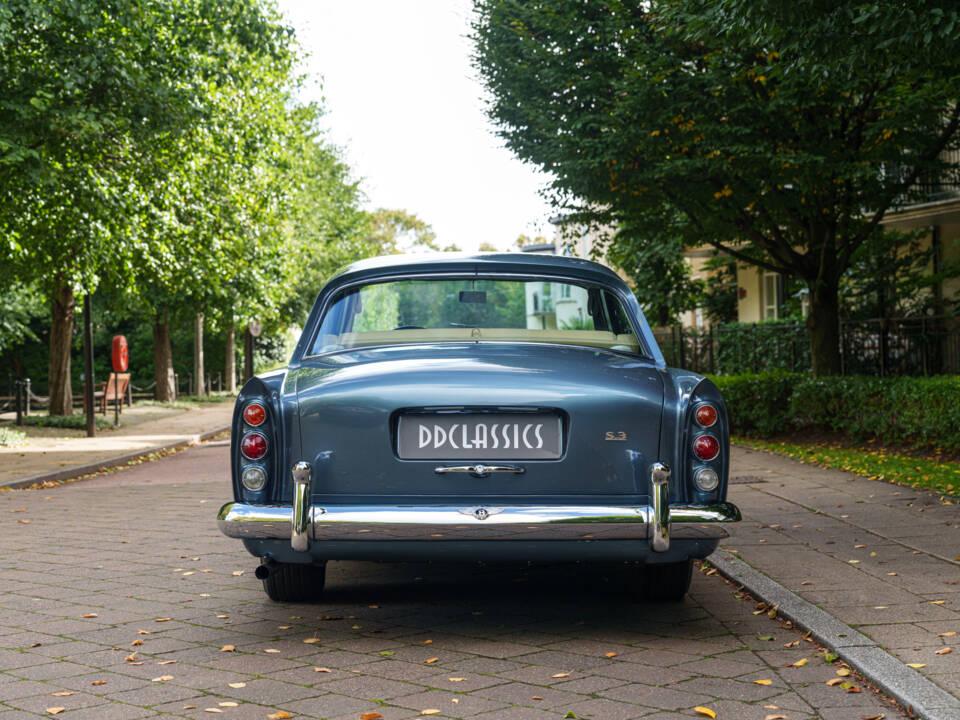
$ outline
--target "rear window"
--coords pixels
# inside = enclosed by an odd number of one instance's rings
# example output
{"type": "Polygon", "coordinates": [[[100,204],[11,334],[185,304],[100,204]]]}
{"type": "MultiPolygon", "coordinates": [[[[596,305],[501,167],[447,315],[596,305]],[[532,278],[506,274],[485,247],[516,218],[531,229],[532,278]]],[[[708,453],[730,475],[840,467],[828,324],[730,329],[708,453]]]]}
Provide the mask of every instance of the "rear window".
{"type": "Polygon", "coordinates": [[[515,342],[578,345],[639,354],[639,343],[619,298],[606,288],[561,280],[557,281],[471,278],[459,279],[442,278],[380,282],[351,288],[339,294],[327,308],[310,354],[315,355],[359,347],[446,342],[515,342]]]}

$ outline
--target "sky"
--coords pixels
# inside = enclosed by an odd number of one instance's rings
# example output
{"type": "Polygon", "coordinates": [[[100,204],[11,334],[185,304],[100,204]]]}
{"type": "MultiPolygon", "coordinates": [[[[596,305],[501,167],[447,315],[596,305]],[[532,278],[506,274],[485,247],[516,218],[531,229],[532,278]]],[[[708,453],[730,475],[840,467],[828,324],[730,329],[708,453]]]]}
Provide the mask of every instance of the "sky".
{"type": "Polygon", "coordinates": [[[329,140],[342,149],[367,198],[366,209],[382,207],[408,210],[432,226],[442,247],[453,243],[465,250],[476,250],[483,241],[502,249],[510,248],[519,234],[552,236],[551,208],[537,193],[548,180],[505,148],[484,113],[483,89],[471,64],[472,44],[468,38],[472,3],[463,0],[278,0],[278,6],[309,56],[302,70],[309,76],[302,100],[323,100],[329,140]]]}

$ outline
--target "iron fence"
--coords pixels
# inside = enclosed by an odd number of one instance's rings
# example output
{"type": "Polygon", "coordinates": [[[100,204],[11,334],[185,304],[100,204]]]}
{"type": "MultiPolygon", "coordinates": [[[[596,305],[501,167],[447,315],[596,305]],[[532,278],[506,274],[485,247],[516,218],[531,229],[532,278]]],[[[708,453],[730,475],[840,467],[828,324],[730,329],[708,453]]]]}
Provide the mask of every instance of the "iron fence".
{"type": "MultiPolygon", "coordinates": [[[[655,329],[654,334],[669,365],[703,373],[720,374],[756,373],[774,370],[805,372],[812,370],[807,326],[801,323],[759,323],[724,325],[703,329],[674,326],[655,329]]],[[[841,373],[845,375],[919,375],[960,374],[960,316],[848,320],[840,321],[841,373]]]]}

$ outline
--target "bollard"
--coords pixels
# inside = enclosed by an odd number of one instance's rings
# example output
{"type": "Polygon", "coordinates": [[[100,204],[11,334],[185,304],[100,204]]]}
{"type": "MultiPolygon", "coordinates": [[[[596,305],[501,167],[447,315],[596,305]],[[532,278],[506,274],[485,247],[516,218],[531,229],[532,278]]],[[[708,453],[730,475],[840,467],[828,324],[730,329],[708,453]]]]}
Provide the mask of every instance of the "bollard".
{"type": "Polygon", "coordinates": [[[176,373],[174,373],[174,393],[173,400],[176,401],[179,395],[179,375],[176,373]]]}
{"type": "Polygon", "coordinates": [[[22,383],[18,378],[14,384],[14,388],[16,412],[16,423],[19,427],[23,425],[22,408],[21,404],[22,388],[22,383]]]}
{"type": "Polygon", "coordinates": [[[30,409],[31,381],[29,378],[25,378],[24,383],[24,415],[29,417],[30,409]]]}

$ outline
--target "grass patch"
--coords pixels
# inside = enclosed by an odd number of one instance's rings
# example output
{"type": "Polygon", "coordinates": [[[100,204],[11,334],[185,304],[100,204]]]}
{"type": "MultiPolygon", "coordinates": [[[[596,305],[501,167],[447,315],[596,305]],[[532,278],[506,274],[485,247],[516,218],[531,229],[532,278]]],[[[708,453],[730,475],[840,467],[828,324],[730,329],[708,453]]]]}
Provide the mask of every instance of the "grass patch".
{"type": "Polygon", "coordinates": [[[10,427],[0,427],[0,447],[15,447],[26,444],[27,440],[25,433],[10,427]]]}
{"type": "Polygon", "coordinates": [[[733,442],[745,446],[786,455],[811,464],[838,469],[875,480],[883,480],[907,486],[928,489],[951,496],[960,495],[960,464],[895,453],[883,448],[873,449],[845,446],[839,443],[823,443],[805,444],[738,437],[733,442]]]}
{"type": "MultiPolygon", "coordinates": [[[[67,416],[57,415],[33,414],[22,418],[23,424],[27,426],[72,429],[86,429],[86,416],[82,413],[67,416]]],[[[101,417],[95,417],[95,425],[97,429],[102,429],[113,426],[113,420],[101,417]]]]}
{"type": "Polygon", "coordinates": [[[167,402],[163,402],[155,400],[138,400],[134,406],[158,407],[183,410],[196,409],[206,404],[213,404],[231,401],[235,401],[237,394],[225,392],[217,392],[207,396],[189,395],[180,395],[175,401],[167,402]]]}

